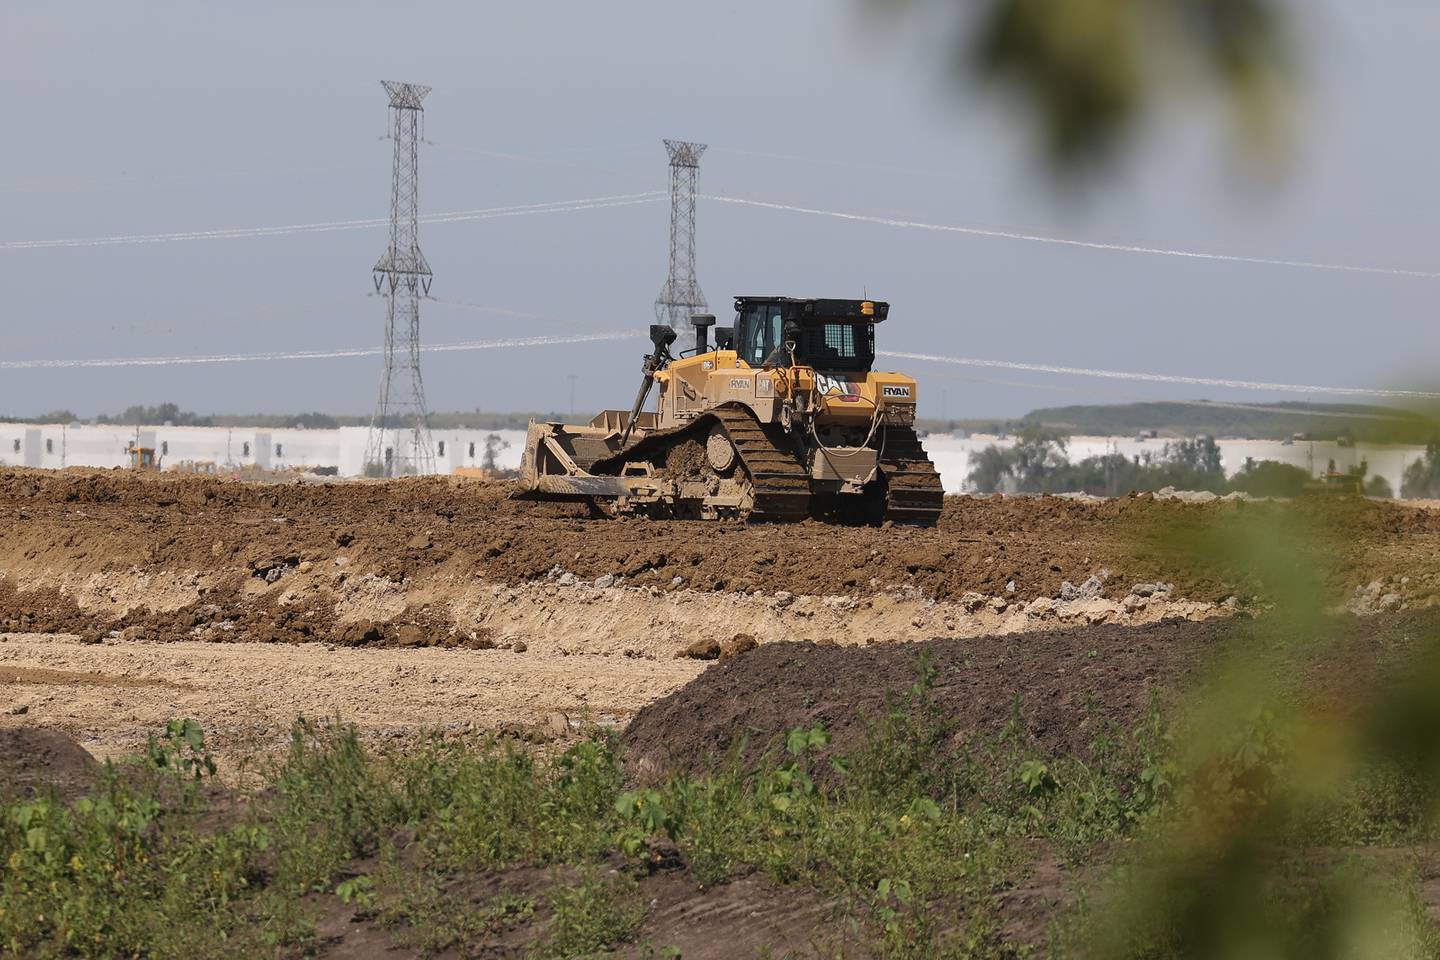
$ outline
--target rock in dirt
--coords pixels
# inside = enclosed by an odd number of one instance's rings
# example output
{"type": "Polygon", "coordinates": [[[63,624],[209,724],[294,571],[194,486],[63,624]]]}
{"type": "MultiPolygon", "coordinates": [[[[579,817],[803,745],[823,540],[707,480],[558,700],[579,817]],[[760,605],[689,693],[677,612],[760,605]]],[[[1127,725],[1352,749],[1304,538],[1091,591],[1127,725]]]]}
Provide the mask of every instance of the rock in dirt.
{"type": "Polygon", "coordinates": [[[336,633],[336,642],[346,646],[364,646],[382,643],[385,639],[384,627],[369,620],[363,620],[344,624],[339,627],[336,633]]]}
{"type": "Polygon", "coordinates": [[[721,643],[716,640],[701,640],[693,643],[678,653],[677,657],[701,660],[718,660],[723,652],[721,643]]]}
{"type": "Polygon", "coordinates": [[[989,598],[985,595],[974,591],[964,593],[959,601],[964,610],[972,613],[978,611],[989,602],[989,598]]]}
{"type": "Polygon", "coordinates": [[[568,737],[572,730],[569,718],[563,711],[553,711],[546,716],[542,726],[543,730],[552,738],[557,739],[568,737]]]}
{"type": "Polygon", "coordinates": [[[1093,575],[1077,586],[1067,581],[1062,582],[1059,599],[1066,602],[1073,601],[1094,599],[1102,594],[1104,585],[1102,579],[1098,576],[1093,575]]]}
{"type": "Polygon", "coordinates": [[[752,635],[742,633],[736,635],[727,643],[721,643],[719,659],[726,660],[736,657],[755,649],[759,644],[752,635]]]}

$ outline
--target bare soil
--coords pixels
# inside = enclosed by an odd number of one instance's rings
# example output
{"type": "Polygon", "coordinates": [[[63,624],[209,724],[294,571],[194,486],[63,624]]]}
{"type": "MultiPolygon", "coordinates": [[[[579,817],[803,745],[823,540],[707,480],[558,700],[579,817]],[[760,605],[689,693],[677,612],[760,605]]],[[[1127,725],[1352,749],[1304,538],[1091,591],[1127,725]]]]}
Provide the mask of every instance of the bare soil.
{"type": "Polygon", "coordinates": [[[831,734],[830,751],[852,754],[893,703],[900,704],[916,681],[922,653],[936,673],[929,695],[948,724],[954,724],[952,751],[958,751],[975,734],[997,734],[1020,713],[1036,746],[1049,754],[1088,756],[1093,738],[1105,727],[1128,731],[1157,696],[1170,697],[1235,629],[1233,623],[1172,621],[1143,627],[1100,626],[1087,629],[1027,633],[1018,643],[1003,638],[951,639],[851,649],[811,644],[776,643],[765,645],[742,657],[713,666],[693,682],[644,708],[628,726],[623,741],[627,760],[638,774],[702,773],[729,759],[732,746],[743,743],[740,759],[751,763],[793,728],[820,725],[831,734]]]}
{"type": "Polygon", "coordinates": [[[0,796],[26,796],[53,790],[67,798],[83,795],[93,783],[99,765],[92,756],[70,738],[59,731],[26,727],[0,728],[0,796]]]}
{"type": "Polygon", "coordinates": [[[735,659],[713,665],[692,682],[640,710],[621,739],[631,772],[642,779],[682,772],[702,774],[733,758],[752,763],[796,727],[823,726],[832,737],[827,753],[854,753],[893,704],[909,711],[907,696],[918,678],[922,655],[935,674],[928,695],[949,732],[948,753],[957,754],[976,736],[996,735],[1018,719],[1031,746],[1046,755],[1088,758],[1099,732],[1129,733],[1153,705],[1167,710],[1179,695],[1205,682],[1225,651],[1243,649],[1252,668],[1269,670],[1288,681],[1294,696],[1338,712],[1357,709],[1359,691],[1381,689],[1420,641],[1440,634],[1440,610],[1366,616],[1343,615],[1286,629],[1245,617],[1195,622],[1174,620],[1139,627],[1110,625],[1029,633],[1017,638],[946,639],[851,649],[805,643],[770,643],[735,659]],[[1312,645],[1316,635],[1335,639],[1319,650],[1312,645]]]}
{"type": "MultiPolygon", "coordinates": [[[[1259,588],[1242,566],[1222,574],[1174,550],[1171,540],[1217,524],[1241,528],[1275,512],[1324,525],[1354,550],[1309,546],[1337,603],[1355,598],[1378,609],[1428,605],[1440,597],[1440,512],[1365,501],[1189,504],[1141,497],[1095,503],[1056,498],[950,498],[935,529],[595,519],[582,507],[512,502],[510,484],[457,478],[351,482],[259,483],[88,470],[0,470],[0,727],[57,726],[103,757],[132,748],[171,715],[195,715],[224,744],[277,735],[296,714],[340,714],[383,736],[429,724],[487,728],[586,722],[624,723],[641,707],[680,688],[703,666],[692,660],[755,642],[800,641],[848,647],[1108,625],[1133,627],[1220,616],[1253,603],[1259,588]]],[[[1007,640],[996,650],[1026,650],[1007,640]]]]}
{"type": "MultiPolygon", "coordinates": [[[[1293,505],[1228,502],[1193,504],[1139,497],[1089,503],[1061,498],[948,497],[939,527],[846,528],[809,521],[786,526],[631,519],[590,519],[583,507],[510,501],[508,483],[445,477],[382,482],[257,484],[201,477],[142,476],[122,471],[0,471],[0,512],[8,532],[0,546],[0,569],[15,571],[44,566],[79,574],[129,569],[242,573],[264,582],[304,563],[332,563],[343,555],[350,576],[365,574],[398,581],[457,574],[510,585],[532,582],[557,566],[587,581],[610,574],[636,585],[729,592],[780,591],[806,595],[862,595],[894,585],[910,586],[937,600],[968,593],[1000,594],[1013,581],[1015,601],[1057,596],[1064,581],[1079,582],[1103,566],[1117,584],[1165,580],[1190,600],[1220,600],[1244,588],[1145,539],[1145,531],[1194,529],[1211,522],[1247,523],[1268,511],[1291,511],[1322,519],[1337,532],[1360,537],[1358,567],[1331,571],[1342,580],[1362,566],[1369,577],[1411,570],[1411,561],[1428,561],[1440,539],[1440,513],[1383,502],[1321,498],[1293,505]]],[[[1348,587],[1368,581],[1350,576],[1348,587]]]]}
{"type": "Polygon", "coordinates": [[[0,635],[0,729],[43,726],[65,732],[103,758],[134,752],[172,717],[199,719],[221,760],[265,751],[284,742],[295,717],[339,717],[359,725],[371,738],[400,739],[430,728],[457,732],[507,730],[529,738],[555,739],[578,735],[584,725],[619,726],[655,696],[676,689],[699,673],[705,664],[692,660],[585,656],[537,658],[511,650],[383,649],[343,650],[317,643],[287,646],[189,641],[158,644],[119,640],[90,645],[70,637],[39,634],[0,635]]]}
{"type": "MultiPolygon", "coordinates": [[[[1424,609],[1440,600],[1440,510],[1329,498],[1291,504],[949,497],[937,529],[593,519],[584,508],[511,502],[507,483],[437,478],[400,481],[268,484],[86,470],[0,473],[0,790],[84,792],[100,759],[135,751],[173,716],[198,718],[229,777],[234,759],[274,748],[297,715],[344,717],[373,739],[403,739],[423,729],[508,732],[532,740],[566,739],[590,725],[623,728],[626,753],[639,775],[705,770],[739,737],[754,755],[797,725],[824,724],[841,750],[857,746],[890,697],[910,687],[921,651],[938,671],[932,695],[954,727],[954,750],[1022,715],[1038,750],[1085,756],[1098,729],[1133,725],[1152,701],[1190,685],[1225,644],[1248,642],[1249,621],[1228,614],[1264,608],[1262,581],[1242,563],[1220,570],[1174,547],[1204,529],[1240,530],[1276,517],[1325,530],[1325,536],[1296,542],[1296,561],[1318,566],[1327,603],[1394,612],[1349,622],[1350,640],[1309,687],[1343,703],[1348,685],[1436,622],[1424,609]]],[[[651,907],[643,942],[680,946],[687,957],[723,957],[779,940],[796,956],[834,953],[824,901],[750,877],[704,893],[663,872],[646,881],[651,907]]],[[[1030,884],[1004,895],[1006,925],[1037,929],[1075,882],[1061,861],[1040,855],[1030,884]]],[[[404,955],[387,932],[338,914],[322,933],[324,956],[404,955]]]]}

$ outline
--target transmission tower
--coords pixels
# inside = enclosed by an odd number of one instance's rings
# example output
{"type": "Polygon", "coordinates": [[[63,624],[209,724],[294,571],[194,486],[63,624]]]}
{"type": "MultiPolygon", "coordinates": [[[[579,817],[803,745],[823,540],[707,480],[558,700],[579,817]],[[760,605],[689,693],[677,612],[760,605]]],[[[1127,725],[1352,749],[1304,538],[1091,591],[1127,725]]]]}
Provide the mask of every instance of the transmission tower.
{"type": "Polygon", "coordinates": [[[419,358],[419,306],[421,297],[429,292],[432,272],[418,244],[418,148],[424,100],[431,87],[383,80],[390,107],[390,138],[393,144],[390,245],[372,270],[376,291],[384,296],[386,304],[384,363],[377,402],[368,433],[365,456],[365,473],[373,475],[432,474],[435,466],[419,358]],[[387,444],[387,430],[393,431],[387,444]]]}
{"type": "Polygon", "coordinates": [[[655,303],[657,322],[684,330],[692,314],[705,311],[707,305],[696,276],[695,249],[696,215],[696,192],[699,160],[706,148],[704,144],[665,139],[664,144],[669,155],[671,204],[668,277],[655,303]]]}

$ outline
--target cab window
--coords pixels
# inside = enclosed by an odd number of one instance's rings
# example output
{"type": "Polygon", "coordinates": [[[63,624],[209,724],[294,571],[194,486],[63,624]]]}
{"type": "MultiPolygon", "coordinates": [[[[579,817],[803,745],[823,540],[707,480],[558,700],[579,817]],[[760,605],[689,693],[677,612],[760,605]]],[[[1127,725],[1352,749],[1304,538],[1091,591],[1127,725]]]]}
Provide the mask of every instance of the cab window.
{"type": "Polygon", "coordinates": [[[744,312],[740,318],[741,338],[738,351],[741,359],[751,366],[760,366],[772,354],[781,341],[783,322],[782,313],[778,306],[757,305],[744,312]]]}
{"type": "Polygon", "coordinates": [[[804,361],[820,369],[847,370],[869,370],[873,360],[873,325],[854,321],[827,321],[822,323],[807,325],[801,337],[800,354],[804,361]]]}

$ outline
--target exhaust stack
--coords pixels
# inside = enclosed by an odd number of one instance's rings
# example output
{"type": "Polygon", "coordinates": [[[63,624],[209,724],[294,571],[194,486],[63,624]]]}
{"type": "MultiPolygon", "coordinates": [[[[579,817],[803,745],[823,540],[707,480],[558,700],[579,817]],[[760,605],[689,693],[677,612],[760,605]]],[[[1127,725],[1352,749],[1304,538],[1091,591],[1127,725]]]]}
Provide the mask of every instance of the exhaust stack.
{"type": "Polygon", "coordinates": [[[708,328],[716,324],[716,317],[711,314],[696,314],[691,317],[691,323],[695,330],[695,351],[696,355],[708,352],[708,328]]]}

